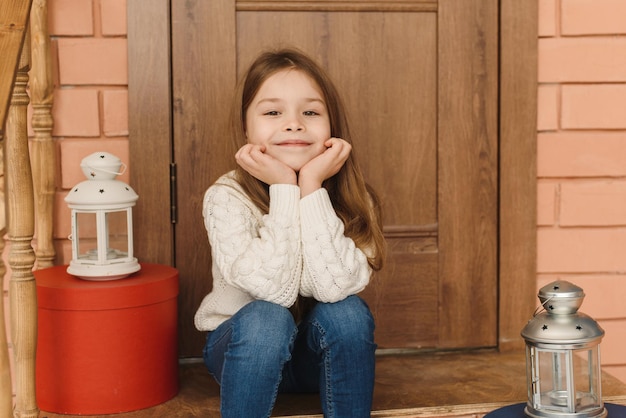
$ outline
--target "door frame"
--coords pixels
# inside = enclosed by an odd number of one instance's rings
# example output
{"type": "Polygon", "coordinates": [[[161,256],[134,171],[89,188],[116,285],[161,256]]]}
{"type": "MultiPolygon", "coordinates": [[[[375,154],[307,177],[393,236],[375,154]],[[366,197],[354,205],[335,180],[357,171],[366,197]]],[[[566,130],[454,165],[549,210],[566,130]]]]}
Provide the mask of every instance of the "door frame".
{"type": "MultiPolygon", "coordinates": [[[[536,306],[536,204],[537,200],[536,159],[538,5],[536,0],[500,0],[499,59],[499,151],[498,314],[498,348],[503,351],[523,348],[520,331],[536,306]]],[[[128,36],[130,182],[142,198],[138,201],[133,222],[137,256],[141,261],[174,265],[173,225],[169,222],[154,222],[154,219],[173,219],[171,206],[153,204],[171,196],[163,196],[163,190],[170,190],[171,173],[163,171],[162,167],[169,167],[173,157],[171,148],[173,107],[171,90],[170,17],[170,0],[127,0],[128,36]],[[133,162],[141,154],[151,155],[154,163],[142,166],[133,162]],[[149,66],[153,71],[142,71],[142,66],[149,66]]]]}

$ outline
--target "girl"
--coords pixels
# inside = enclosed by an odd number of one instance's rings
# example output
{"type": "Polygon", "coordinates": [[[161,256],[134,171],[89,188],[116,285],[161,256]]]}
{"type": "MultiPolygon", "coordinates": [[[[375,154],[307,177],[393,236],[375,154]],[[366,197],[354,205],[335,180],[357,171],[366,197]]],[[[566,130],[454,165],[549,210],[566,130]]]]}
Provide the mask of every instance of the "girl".
{"type": "Polygon", "coordinates": [[[223,417],[270,417],[278,392],[320,392],[323,412],[326,417],[369,417],[374,383],[375,345],[373,340],[374,322],[367,305],[356,295],[368,284],[372,271],[380,269],[385,258],[378,197],[366,184],[351,151],[351,139],[342,103],[330,79],[314,61],[295,49],[261,54],[251,66],[238,87],[231,119],[231,128],[237,169],[224,175],[205,192],[203,214],[212,252],[213,289],[203,300],[195,316],[195,327],[209,332],[204,352],[205,365],[221,386],[221,411],[223,417]]]}

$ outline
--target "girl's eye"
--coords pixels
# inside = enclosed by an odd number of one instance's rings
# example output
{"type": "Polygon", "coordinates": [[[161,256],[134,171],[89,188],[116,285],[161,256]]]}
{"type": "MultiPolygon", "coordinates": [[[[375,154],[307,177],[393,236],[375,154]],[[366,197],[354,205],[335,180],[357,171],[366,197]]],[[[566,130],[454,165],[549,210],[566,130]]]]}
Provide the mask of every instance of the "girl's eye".
{"type": "Polygon", "coordinates": [[[302,113],[306,116],[315,116],[319,115],[319,113],[315,111],[309,110],[311,111],[306,111],[302,113]]]}
{"type": "Polygon", "coordinates": [[[279,115],[279,112],[274,110],[270,111],[268,111],[264,113],[264,115],[271,116],[275,116],[279,115]]]}

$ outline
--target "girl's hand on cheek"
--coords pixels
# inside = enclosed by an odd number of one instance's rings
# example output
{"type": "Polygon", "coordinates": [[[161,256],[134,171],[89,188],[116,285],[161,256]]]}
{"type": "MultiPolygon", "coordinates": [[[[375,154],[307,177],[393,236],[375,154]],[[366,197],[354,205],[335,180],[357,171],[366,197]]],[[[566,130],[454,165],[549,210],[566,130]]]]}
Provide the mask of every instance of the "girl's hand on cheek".
{"type": "Polygon", "coordinates": [[[254,177],[269,185],[276,184],[297,184],[297,179],[296,174],[293,169],[271,156],[266,154],[264,146],[247,144],[238,150],[235,156],[237,163],[247,172],[254,177]]]}
{"type": "Polygon", "coordinates": [[[349,156],[351,151],[351,144],[340,138],[331,138],[324,143],[327,148],[324,152],[310,161],[301,169],[299,174],[298,183],[301,189],[301,195],[304,196],[320,188],[323,181],[335,175],[341,168],[349,156]]]}

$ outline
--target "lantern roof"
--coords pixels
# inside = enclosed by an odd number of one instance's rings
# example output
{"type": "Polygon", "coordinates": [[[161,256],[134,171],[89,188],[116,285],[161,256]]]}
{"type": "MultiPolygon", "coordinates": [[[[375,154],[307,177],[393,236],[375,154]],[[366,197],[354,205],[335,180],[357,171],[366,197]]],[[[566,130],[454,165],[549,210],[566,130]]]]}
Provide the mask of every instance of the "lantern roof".
{"type": "Polygon", "coordinates": [[[545,311],[535,315],[524,328],[521,333],[524,339],[529,343],[540,346],[568,346],[554,348],[581,348],[593,343],[598,343],[604,335],[604,331],[595,320],[583,313],[578,312],[585,295],[581,288],[567,281],[555,281],[541,288],[537,294],[545,311]]]}
{"type": "Polygon", "coordinates": [[[138,195],[130,186],[123,182],[118,180],[86,180],[73,187],[66,197],[65,200],[69,207],[73,209],[85,209],[89,210],[100,209],[118,209],[133,206],[138,199],[138,195]]]}
{"type": "Polygon", "coordinates": [[[583,289],[573,283],[563,280],[559,280],[546,285],[539,290],[538,297],[543,307],[551,312],[555,314],[563,314],[574,313],[581,307],[585,295],[583,289]]]}
{"type": "Polygon", "coordinates": [[[588,345],[599,343],[604,335],[604,331],[595,320],[583,313],[563,315],[555,315],[548,312],[544,312],[531,319],[521,332],[524,339],[531,344],[547,348],[554,345],[554,348],[582,348],[588,345]]]}

